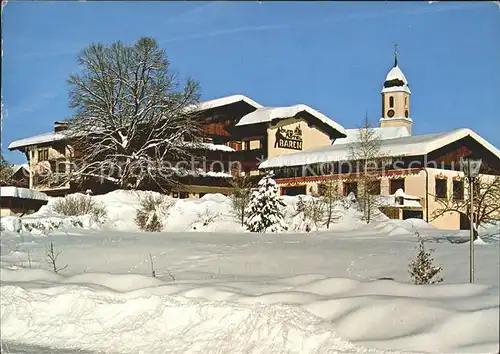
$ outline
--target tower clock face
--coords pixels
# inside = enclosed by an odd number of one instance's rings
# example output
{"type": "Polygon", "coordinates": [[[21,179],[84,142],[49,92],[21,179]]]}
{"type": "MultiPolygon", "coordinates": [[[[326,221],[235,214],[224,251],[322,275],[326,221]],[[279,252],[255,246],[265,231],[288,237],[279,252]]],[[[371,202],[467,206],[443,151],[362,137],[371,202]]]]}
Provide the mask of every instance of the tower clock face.
{"type": "Polygon", "coordinates": [[[392,109],[390,109],[387,113],[388,117],[392,118],[393,116],[394,118],[395,111],[392,109]]]}

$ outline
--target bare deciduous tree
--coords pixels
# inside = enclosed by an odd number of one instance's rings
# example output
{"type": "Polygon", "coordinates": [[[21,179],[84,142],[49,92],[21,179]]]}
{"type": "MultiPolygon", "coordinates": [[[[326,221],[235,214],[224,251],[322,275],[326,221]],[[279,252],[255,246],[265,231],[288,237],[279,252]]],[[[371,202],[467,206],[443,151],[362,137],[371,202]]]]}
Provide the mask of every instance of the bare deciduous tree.
{"type": "Polygon", "coordinates": [[[152,253],[149,253],[151,266],[151,273],[152,277],[156,277],[156,271],[154,265],[153,258],[151,254],[152,253]]]}
{"type": "Polygon", "coordinates": [[[358,129],[357,139],[349,148],[349,160],[356,162],[356,170],[355,179],[358,185],[358,192],[356,196],[363,214],[364,219],[368,224],[372,219],[373,214],[380,206],[380,199],[378,196],[380,188],[380,181],[377,175],[380,163],[383,157],[381,150],[381,138],[373,128],[369,122],[368,117],[366,116],[362,127],[358,129]]]}
{"type": "Polygon", "coordinates": [[[159,48],[155,40],[151,38],[141,38],[132,46],[117,42],[110,45],[92,44],[79,55],[78,62],[82,69],[82,73],[71,75],[68,81],[70,86],[69,95],[70,107],[77,111],[68,122],[68,128],[65,132],[73,143],[75,157],[70,176],[72,180],[97,179],[110,183],[118,188],[137,189],[148,183],[167,189],[176,184],[178,179],[169,166],[165,166],[165,162],[189,161],[193,155],[191,142],[201,135],[198,113],[199,84],[189,78],[182,88],[178,76],[169,70],[169,62],[163,49],[159,48]]]}
{"type": "Polygon", "coordinates": [[[249,177],[247,176],[241,176],[239,177],[234,177],[230,184],[233,188],[233,192],[230,197],[231,203],[231,210],[233,214],[240,222],[242,227],[244,226],[246,215],[246,211],[250,201],[251,195],[251,190],[253,186],[249,177]]]}
{"type": "Polygon", "coordinates": [[[328,230],[331,224],[331,223],[335,222],[340,218],[335,207],[337,202],[341,199],[341,197],[338,192],[338,182],[331,179],[329,179],[324,182],[320,184],[318,192],[321,197],[323,202],[325,206],[325,224],[328,230]]]}
{"type": "Polygon", "coordinates": [[[62,270],[66,269],[68,265],[63,266],[62,268],[58,268],[57,264],[57,260],[62,251],[57,252],[54,247],[54,245],[52,241],[51,241],[49,245],[47,246],[45,250],[46,256],[46,262],[50,265],[52,266],[54,272],[57,273],[62,270]]]}
{"type": "MultiPolygon", "coordinates": [[[[477,238],[478,228],[483,225],[492,224],[500,222],[500,176],[488,178],[484,176],[478,176],[474,182],[474,201],[473,199],[474,213],[473,221],[474,229],[474,237],[477,238]]],[[[468,218],[470,217],[470,191],[465,195],[461,195],[461,191],[454,191],[454,193],[443,198],[435,198],[440,205],[433,213],[431,217],[433,220],[447,213],[452,212],[460,213],[468,218]],[[453,194],[461,196],[457,199],[453,194]]],[[[463,184],[469,186],[468,181],[463,177],[458,177],[454,180],[462,181],[463,184]]]]}

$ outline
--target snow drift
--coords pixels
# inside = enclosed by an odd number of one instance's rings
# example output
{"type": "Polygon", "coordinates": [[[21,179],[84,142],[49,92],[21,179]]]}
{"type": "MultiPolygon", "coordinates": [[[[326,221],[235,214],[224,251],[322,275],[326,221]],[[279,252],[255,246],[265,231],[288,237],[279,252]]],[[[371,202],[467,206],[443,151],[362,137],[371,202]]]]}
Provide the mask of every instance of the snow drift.
{"type": "Polygon", "coordinates": [[[406,351],[431,352],[487,352],[496,348],[494,341],[498,333],[498,307],[493,288],[485,285],[455,284],[424,287],[388,281],[359,281],[343,278],[329,278],[313,273],[266,282],[258,293],[248,284],[220,280],[211,284],[201,284],[186,282],[174,283],[137,275],[116,275],[92,273],[66,277],[39,270],[10,271],[2,269],[4,284],[1,289],[1,325],[3,340],[30,345],[105,352],[128,353],[146,352],[153,353],[235,353],[390,353],[381,348],[390,346],[395,354],[406,351]],[[366,345],[375,346],[380,349],[369,349],[342,339],[339,335],[366,345]],[[482,328],[478,332],[470,328],[482,328]]]}
{"type": "MultiPolygon", "coordinates": [[[[94,200],[103,204],[107,212],[107,219],[105,223],[101,224],[96,223],[89,215],[71,217],[59,215],[53,211],[52,207],[60,198],[49,197],[48,204],[44,206],[37,212],[19,219],[19,217],[1,218],[3,228],[13,232],[20,227],[26,231],[31,232],[33,227],[21,225],[28,224],[38,224],[38,233],[42,234],[59,228],[81,227],[87,229],[108,229],[126,231],[139,230],[134,220],[142,198],[148,194],[161,195],[156,192],[134,191],[117,190],[104,195],[89,196],[94,200]]],[[[231,210],[231,199],[221,194],[208,194],[198,199],[176,199],[168,197],[172,205],[162,217],[165,232],[203,231],[208,232],[241,232],[245,231],[231,210]]],[[[324,225],[313,226],[309,220],[303,220],[302,215],[296,215],[295,210],[300,197],[305,200],[312,200],[311,196],[302,196],[294,197],[284,196],[283,200],[286,205],[283,209],[286,223],[289,227],[289,231],[298,232],[305,232],[308,223],[312,230],[326,229],[324,225]]],[[[360,213],[355,205],[351,205],[347,202],[337,202],[335,213],[339,216],[338,227],[343,223],[352,226],[360,223],[360,213]]],[[[377,213],[380,220],[388,220],[382,213],[377,213]]],[[[81,196],[89,197],[82,194],[72,194],[81,196]]]]}

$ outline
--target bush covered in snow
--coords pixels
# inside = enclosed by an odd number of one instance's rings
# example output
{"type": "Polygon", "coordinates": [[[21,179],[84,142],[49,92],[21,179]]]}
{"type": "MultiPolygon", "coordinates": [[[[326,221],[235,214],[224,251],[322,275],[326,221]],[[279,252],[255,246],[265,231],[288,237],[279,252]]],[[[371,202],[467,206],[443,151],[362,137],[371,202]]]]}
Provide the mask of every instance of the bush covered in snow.
{"type": "Polygon", "coordinates": [[[443,281],[443,278],[437,276],[442,271],[442,267],[434,265],[431,255],[433,248],[426,252],[424,242],[419,236],[418,239],[418,251],[416,257],[411,261],[409,265],[409,269],[410,277],[414,284],[421,285],[438,283],[443,281]]]}
{"type": "Polygon", "coordinates": [[[76,218],[66,218],[65,220],[57,218],[50,218],[42,220],[23,221],[22,226],[23,230],[29,232],[38,231],[42,233],[47,233],[59,229],[63,227],[76,227],[83,228],[83,222],[76,218]]]}
{"type": "Polygon", "coordinates": [[[248,209],[248,216],[245,224],[248,230],[252,232],[278,232],[287,230],[287,227],[284,221],[284,214],[281,209],[287,205],[285,203],[278,193],[278,188],[270,173],[268,174],[259,181],[257,189],[253,191],[251,197],[248,209]]]}
{"type": "Polygon", "coordinates": [[[140,200],[140,204],[135,219],[137,226],[143,231],[154,232],[158,232],[162,231],[164,226],[162,220],[174,202],[164,195],[152,194],[147,194],[142,198],[140,200]]]}
{"type": "Polygon", "coordinates": [[[298,217],[301,219],[300,228],[305,225],[305,230],[307,231],[316,230],[322,225],[326,222],[327,216],[327,205],[320,199],[315,198],[310,200],[307,200],[300,196],[296,206],[294,217],[298,217]]]}
{"type": "Polygon", "coordinates": [[[90,215],[93,220],[98,223],[103,223],[107,217],[107,211],[103,203],[98,202],[94,199],[92,197],[79,194],[69,195],[64,198],[54,200],[51,206],[53,211],[59,214],[67,216],[77,216],[90,215]]]}

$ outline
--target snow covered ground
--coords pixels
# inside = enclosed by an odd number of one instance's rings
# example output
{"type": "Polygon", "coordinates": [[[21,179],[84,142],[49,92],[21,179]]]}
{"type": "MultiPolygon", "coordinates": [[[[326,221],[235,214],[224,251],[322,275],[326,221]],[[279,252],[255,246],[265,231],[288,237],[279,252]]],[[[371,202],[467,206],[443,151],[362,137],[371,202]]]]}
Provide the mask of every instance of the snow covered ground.
{"type": "MultiPolygon", "coordinates": [[[[43,352],[47,348],[59,348],[57,353],[85,352],[114,353],[422,353],[494,353],[498,352],[499,314],[499,248],[498,233],[490,228],[476,244],[476,284],[468,284],[468,252],[467,233],[437,230],[420,220],[397,221],[381,218],[372,225],[363,225],[352,210],[344,211],[341,220],[330,230],[306,233],[295,217],[287,219],[291,232],[284,234],[255,234],[246,232],[229,216],[227,198],[214,194],[200,200],[179,200],[165,217],[166,233],[147,233],[138,231],[133,221],[139,194],[119,191],[95,198],[104,202],[108,210],[109,222],[98,225],[83,217],[70,221],[49,211],[51,202],[37,214],[22,218],[22,223],[56,225],[51,228],[14,231],[17,221],[13,217],[2,218],[0,271],[1,331],[4,350],[19,353],[43,352]],[[423,286],[411,285],[406,267],[415,253],[416,242],[415,229],[427,240],[426,246],[434,249],[434,261],[443,266],[444,283],[423,286]],[[45,248],[52,241],[60,255],[56,263],[65,270],[55,275],[45,261],[45,248]],[[218,215],[214,222],[204,226],[199,219],[207,210],[218,215]],[[151,258],[157,278],[152,277],[151,258]]],[[[287,198],[291,210],[297,198],[287,198]]]]}

